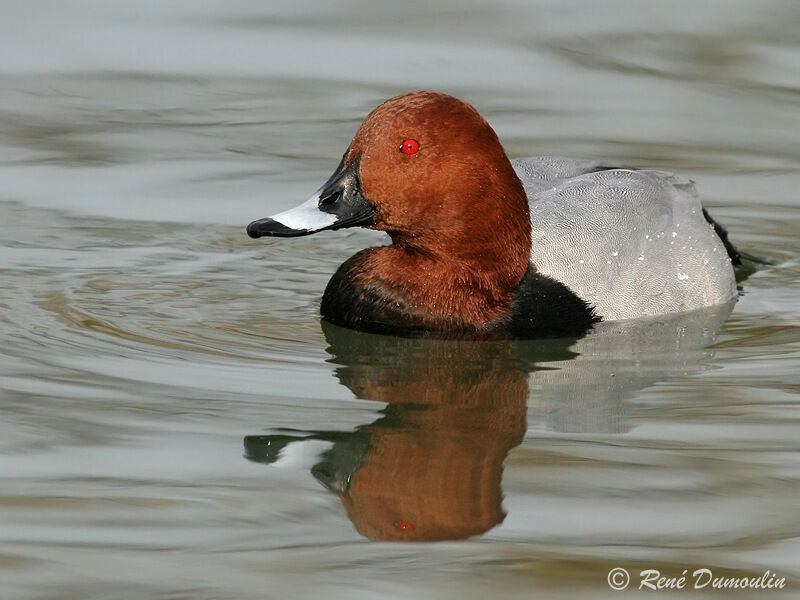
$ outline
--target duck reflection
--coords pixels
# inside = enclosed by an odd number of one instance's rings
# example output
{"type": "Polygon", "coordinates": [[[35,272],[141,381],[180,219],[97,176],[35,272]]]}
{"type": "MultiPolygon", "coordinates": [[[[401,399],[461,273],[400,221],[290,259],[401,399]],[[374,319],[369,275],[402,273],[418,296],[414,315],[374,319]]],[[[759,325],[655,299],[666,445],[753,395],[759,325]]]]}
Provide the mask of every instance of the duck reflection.
{"type": "Polygon", "coordinates": [[[244,437],[246,458],[268,464],[279,460],[294,442],[323,441],[328,448],[318,455],[311,471],[315,478],[339,497],[356,529],[368,539],[406,541],[462,539],[482,533],[504,521],[501,483],[503,463],[510,450],[521,443],[530,417],[538,426],[559,431],[618,433],[625,432],[625,402],[634,392],[672,375],[692,373],[707,364],[710,353],[706,348],[730,310],[729,306],[668,319],[617,324],[580,339],[524,341],[473,341],[400,338],[357,332],[322,322],[323,329],[338,379],[358,397],[387,403],[378,419],[351,432],[319,431],[288,435],[257,435],[244,437]]]}

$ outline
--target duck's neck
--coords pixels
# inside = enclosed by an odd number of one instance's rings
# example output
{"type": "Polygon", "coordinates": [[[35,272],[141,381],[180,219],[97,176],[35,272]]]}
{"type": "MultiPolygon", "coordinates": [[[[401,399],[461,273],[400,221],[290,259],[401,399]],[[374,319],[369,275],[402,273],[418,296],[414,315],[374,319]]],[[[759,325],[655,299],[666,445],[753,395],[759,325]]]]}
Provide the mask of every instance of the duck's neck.
{"type": "Polygon", "coordinates": [[[531,239],[529,218],[526,211],[522,226],[506,222],[493,227],[487,224],[472,228],[468,234],[442,240],[446,233],[429,243],[425,240],[393,234],[392,252],[384,255],[395,264],[405,266],[405,275],[419,288],[432,288],[429,293],[453,298],[456,291],[466,302],[483,301],[493,304],[501,304],[507,301],[523,277],[530,262],[531,239]],[[438,286],[428,275],[438,278],[438,286]],[[440,289],[447,285],[450,289],[440,289]]]}
{"type": "Polygon", "coordinates": [[[463,239],[435,239],[432,243],[394,233],[392,246],[367,249],[357,254],[342,265],[328,284],[321,308],[323,316],[335,322],[354,328],[391,333],[395,332],[432,331],[453,335],[486,333],[493,330],[511,313],[514,293],[527,271],[530,263],[530,226],[526,210],[522,226],[517,223],[493,230],[486,223],[481,235],[473,235],[463,239]]]}

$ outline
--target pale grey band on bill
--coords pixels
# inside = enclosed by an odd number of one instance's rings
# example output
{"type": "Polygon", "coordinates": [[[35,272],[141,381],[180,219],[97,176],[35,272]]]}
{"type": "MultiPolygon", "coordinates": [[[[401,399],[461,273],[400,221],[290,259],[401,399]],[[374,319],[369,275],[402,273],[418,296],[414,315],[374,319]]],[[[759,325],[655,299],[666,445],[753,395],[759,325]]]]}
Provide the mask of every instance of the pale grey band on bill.
{"type": "Polygon", "coordinates": [[[289,228],[301,231],[303,230],[314,231],[333,225],[337,219],[336,215],[319,210],[319,189],[313,196],[303,203],[293,208],[272,216],[271,219],[289,228]]]}

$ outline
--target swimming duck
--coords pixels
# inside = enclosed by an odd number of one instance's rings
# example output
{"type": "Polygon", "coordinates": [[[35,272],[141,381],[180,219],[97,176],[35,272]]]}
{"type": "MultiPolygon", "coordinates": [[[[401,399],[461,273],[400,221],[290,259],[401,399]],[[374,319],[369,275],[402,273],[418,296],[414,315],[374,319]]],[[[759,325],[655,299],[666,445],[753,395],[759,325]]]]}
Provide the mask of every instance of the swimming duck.
{"type": "Polygon", "coordinates": [[[342,264],[328,283],[321,304],[321,316],[334,323],[355,329],[391,334],[519,338],[582,335],[596,323],[686,311],[727,302],[737,294],[733,266],[741,257],[721,228],[702,207],[691,181],[668,172],[617,167],[603,163],[546,156],[509,160],[494,130],[469,103],[435,91],[418,91],[390,99],[368,114],[333,174],[311,198],[295,208],[248,224],[247,233],[254,238],[265,236],[290,237],[357,226],[386,231],[392,245],[364,249],[342,264]]]}

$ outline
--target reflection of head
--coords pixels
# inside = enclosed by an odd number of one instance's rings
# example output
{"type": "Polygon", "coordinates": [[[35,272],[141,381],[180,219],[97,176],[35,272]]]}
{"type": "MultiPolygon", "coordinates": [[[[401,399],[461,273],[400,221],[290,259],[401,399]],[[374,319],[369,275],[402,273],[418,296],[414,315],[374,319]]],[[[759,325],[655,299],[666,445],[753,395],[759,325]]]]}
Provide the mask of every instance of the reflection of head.
{"type": "Polygon", "coordinates": [[[462,539],[484,532],[503,520],[501,483],[502,463],[509,449],[521,441],[525,420],[521,420],[516,430],[496,431],[490,435],[451,431],[442,432],[417,430],[384,431],[379,428],[373,429],[373,446],[354,475],[348,494],[342,494],[341,499],[353,524],[361,534],[372,539],[404,541],[462,539]]]}
{"type": "MultiPolygon", "coordinates": [[[[509,450],[521,442],[526,426],[527,374],[508,341],[486,342],[455,340],[412,339],[364,334],[325,324],[324,329],[338,378],[359,397],[390,403],[382,419],[357,429],[359,435],[367,434],[371,442],[344,490],[339,483],[336,487],[348,514],[358,531],[369,538],[385,540],[428,540],[461,539],[483,532],[503,521],[501,481],[502,463],[509,450]]],[[[342,472],[330,462],[324,472],[342,472]]]]}
{"type": "MultiPolygon", "coordinates": [[[[502,463],[509,450],[521,442],[525,429],[525,410],[527,394],[525,375],[518,371],[492,372],[485,378],[463,377],[462,369],[452,368],[445,377],[434,378],[426,385],[425,378],[409,382],[407,395],[396,385],[369,386],[384,399],[395,398],[401,402],[387,407],[385,417],[357,431],[369,434],[371,445],[353,476],[347,494],[340,495],[350,518],[360,533],[373,539],[394,540],[428,540],[465,538],[487,530],[503,520],[501,484],[502,463]]],[[[421,372],[430,373],[430,362],[421,372]]]]}

